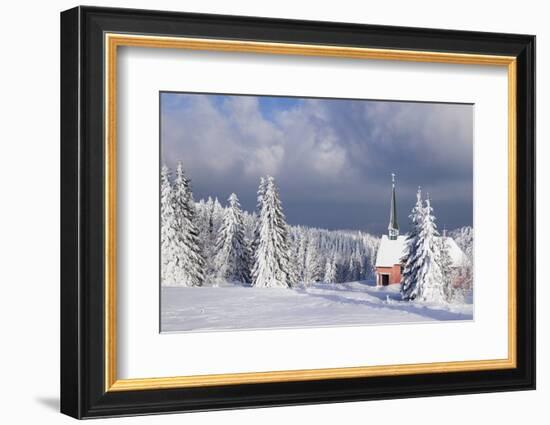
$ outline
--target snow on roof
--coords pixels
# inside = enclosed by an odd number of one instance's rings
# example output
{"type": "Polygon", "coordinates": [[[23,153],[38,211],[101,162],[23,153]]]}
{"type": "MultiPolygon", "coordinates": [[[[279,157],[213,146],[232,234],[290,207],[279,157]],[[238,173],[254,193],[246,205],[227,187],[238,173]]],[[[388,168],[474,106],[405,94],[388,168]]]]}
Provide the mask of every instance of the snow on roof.
{"type": "Polygon", "coordinates": [[[375,266],[378,267],[391,267],[396,264],[400,264],[400,259],[404,256],[405,240],[406,240],[405,236],[399,236],[394,240],[389,239],[387,235],[383,235],[377,252],[377,256],[375,266]]]}
{"type": "Polygon", "coordinates": [[[451,258],[453,263],[452,265],[456,267],[457,266],[461,265],[464,259],[465,255],[461,249],[456,243],[453,238],[447,236],[446,239],[447,246],[449,251],[449,254],[451,258]]]}
{"type": "MultiPolygon", "coordinates": [[[[401,259],[405,254],[405,246],[406,236],[399,236],[394,240],[390,240],[387,235],[383,235],[378,249],[375,267],[390,267],[401,263],[401,259]]],[[[446,240],[450,256],[453,262],[453,266],[457,266],[461,264],[465,254],[462,251],[451,237],[446,237],[446,240]]]]}

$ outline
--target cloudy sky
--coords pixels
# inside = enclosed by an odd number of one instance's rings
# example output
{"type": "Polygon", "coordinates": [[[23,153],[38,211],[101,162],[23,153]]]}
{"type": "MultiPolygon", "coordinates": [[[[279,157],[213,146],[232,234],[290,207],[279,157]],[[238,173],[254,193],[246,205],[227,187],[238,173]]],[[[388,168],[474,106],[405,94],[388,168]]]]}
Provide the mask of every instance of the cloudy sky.
{"type": "Polygon", "coordinates": [[[173,168],[180,159],[191,179],[195,199],[215,197],[225,201],[232,191],[237,194],[244,209],[251,211],[255,208],[257,188],[260,176],[273,175],[279,187],[288,223],[335,229],[358,229],[381,235],[387,231],[392,171],[397,175],[397,201],[399,224],[403,234],[409,229],[408,215],[414,203],[417,186],[430,194],[439,226],[450,229],[472,224],[473,188],[473,105],[305,98],[172,93],[162,92],[161,97],[161,161],[173,168]]]}

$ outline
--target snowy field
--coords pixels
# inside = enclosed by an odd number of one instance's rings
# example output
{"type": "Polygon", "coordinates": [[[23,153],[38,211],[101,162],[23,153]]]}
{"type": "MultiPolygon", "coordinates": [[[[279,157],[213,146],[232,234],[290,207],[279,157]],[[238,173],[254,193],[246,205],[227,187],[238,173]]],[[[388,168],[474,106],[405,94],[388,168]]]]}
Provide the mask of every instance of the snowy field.
{"type": "Polygon", "coordinates": [[[433,305],[401,301],[398,284],[380,288],[368,282],[348,282],[336,284],[317,284],[304,288],[258,288],[243,286],[199,287],[163,287],[161,303],[161,332],[167,332],[286,328],[323,327],[334,326],[430,322],[452,320],[473,320],[473,306],[471,296],[465,304],[433,305]]]}

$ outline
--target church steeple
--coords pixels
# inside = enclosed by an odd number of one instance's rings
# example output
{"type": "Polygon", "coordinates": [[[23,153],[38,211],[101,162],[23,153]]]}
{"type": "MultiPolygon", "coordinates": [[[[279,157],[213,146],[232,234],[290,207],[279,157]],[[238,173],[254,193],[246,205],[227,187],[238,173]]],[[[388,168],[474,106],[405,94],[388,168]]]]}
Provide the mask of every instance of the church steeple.
{"type": "Polygon", "coordinates": [[[392,173],[392,194],[391,198],[390,217],[390,221],[388,227],[388,235],[390,240],[395,240],[399,234],[399,227],[397,221],[396,197],[395,184],[395,175],[396,174],[392,173]]]}

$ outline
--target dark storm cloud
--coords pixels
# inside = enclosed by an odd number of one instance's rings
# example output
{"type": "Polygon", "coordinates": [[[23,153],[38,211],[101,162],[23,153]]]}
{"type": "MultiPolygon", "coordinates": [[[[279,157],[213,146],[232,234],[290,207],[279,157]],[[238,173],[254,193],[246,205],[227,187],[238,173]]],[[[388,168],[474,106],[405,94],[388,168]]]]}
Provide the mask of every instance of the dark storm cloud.
{"type": "Polygon", "coordinates": [[[260,176],[270,174],[276,177],[289,223],[331,228],[362,229],[374,233],[385,233],[388,222],[390,186],[390,172],[396,172],[398,182],[398,212],[400,224],[405,232],[409,226],[407,216],[414,202],[417,187],[422,186],[424,192],[430,193],[440,227],[452,228],[472,224],[473,166],[473,107],[468,105],[398,102],[286,98],[243,96],[222,96],[163,93],[161,100],[161,121],[162,160],[172,167],[181,159],[192,181],[196,200],[214,195],[224,201],[232,191],[238,194],[244,209],[254,210],[257,186],[260,176]]]}

